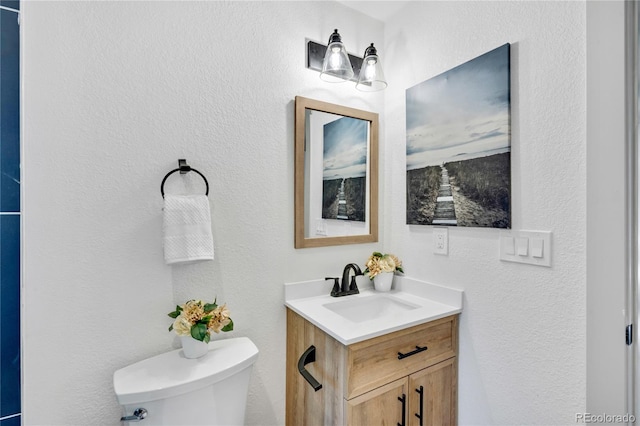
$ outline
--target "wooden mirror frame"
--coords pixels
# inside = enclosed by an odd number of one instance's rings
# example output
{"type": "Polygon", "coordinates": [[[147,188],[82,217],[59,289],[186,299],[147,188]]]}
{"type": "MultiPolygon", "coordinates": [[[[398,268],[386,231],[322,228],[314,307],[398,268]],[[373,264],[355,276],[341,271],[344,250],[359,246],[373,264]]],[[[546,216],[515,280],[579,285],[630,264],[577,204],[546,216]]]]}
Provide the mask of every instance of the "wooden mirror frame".
{"type": "Polygon", "coordinates": [[[378,114],[361,110],[297,96],[295,100],[295,194],[294,198],[295,210],[295,248],[305,248],[377,242],[378,238],[378,145],[379,127],[378,114]],[[305,145],[306,113],[307,109],[369,121],[369,161],[367,173],[369,174],[369,192],[368,196],[369,234],[319,237],[305,237],[305,169],[305,145]]]}

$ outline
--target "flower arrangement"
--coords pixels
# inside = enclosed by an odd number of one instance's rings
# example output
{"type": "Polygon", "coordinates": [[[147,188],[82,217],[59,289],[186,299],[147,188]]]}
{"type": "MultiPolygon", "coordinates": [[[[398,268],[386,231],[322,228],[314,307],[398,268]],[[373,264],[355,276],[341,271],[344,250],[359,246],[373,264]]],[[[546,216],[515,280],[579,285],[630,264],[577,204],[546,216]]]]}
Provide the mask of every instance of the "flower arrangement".
{"type": "Polygon", "coordinates": [[[372,279],[381,272],[392,272],[397,271],[403,273],[402,263],[399,258],[392,254],[383,254],[379,252],[374,252],[368,259],[366,263],[366,268],[364,272],[368,274],[370,279],[372,279]]]}
{"type": "Polygon", "coordinates": [[[221,331],[226,332],[233,330],[233,323],[228,309],[225,304],[221,306],[217,305],[216,300],[212,303],[206,303],[200,300],[190,300],[183,304],[176,306],[176,310],[167,315],[175,320],[169,328],[169,331],[174,331],[180,336],[190,336],[195,339],[207,343],[210,341],[211,331],[218,333],[221,331]]]}

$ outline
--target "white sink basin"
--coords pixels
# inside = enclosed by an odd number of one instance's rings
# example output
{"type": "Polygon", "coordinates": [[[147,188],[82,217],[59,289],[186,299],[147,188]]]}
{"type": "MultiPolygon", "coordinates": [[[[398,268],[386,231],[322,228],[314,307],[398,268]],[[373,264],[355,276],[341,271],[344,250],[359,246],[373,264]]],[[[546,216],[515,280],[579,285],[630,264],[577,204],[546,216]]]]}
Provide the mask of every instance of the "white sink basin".
{"type": "Polygon", "coordinates": [[[388,316],[392,316],[400,313],[419,308],[421,306],[400,300],[391,296],[375,294],[367,297],[355,298],[348,299],[351,296],[345,296],[344,300],[323,304],[324,307],[341,316],[353,322],[357,323],[377,319],[388,316]]]}
{"type": "Polygon", "coordinates": [[[394,277],[394,289],[383,293],[374,291],[372,281],[363,276],[358,276],[361,280],[357,283],[360,290],[359,294],[336,298],[330,296],[333,284],[332,280],[317,280],[285,284],[285,305],[290,309],[344,345],[349,345],[461,312],[462,306],[463,291],[445,287],[401,276],[394,277]]]}

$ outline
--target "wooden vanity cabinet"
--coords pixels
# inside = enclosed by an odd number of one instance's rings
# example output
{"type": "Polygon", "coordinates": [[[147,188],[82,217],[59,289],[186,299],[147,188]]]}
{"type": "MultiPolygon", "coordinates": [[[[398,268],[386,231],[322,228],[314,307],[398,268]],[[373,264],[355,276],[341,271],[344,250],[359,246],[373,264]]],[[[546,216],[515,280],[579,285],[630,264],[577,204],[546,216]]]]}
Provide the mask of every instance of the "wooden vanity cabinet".
{"type": "Polygon", "coordinates": [[[406,379],[400,379],[380,387],[361,395],[345,401],[346,405],[346,424],[355,425],[389,425],[406,424],[406,407],[405,408],[405,421],[402,423],[403,409],[403,405],[402,401],[404,397],[406,405],[407,383],[406,379]]]}
{"type": "Polygon", "coordinates": [[[346,346],[340,343],[291,310],[287,309],[287,347],[286,422],[288,426],[305,425],[455,425],[457,421],[457,374],[458,316],[454,315],[346,346]],[[303,366],[323,387],[316,392],[299,371],[298,367],[301,356],[311,346],[315,347],[314,361],[303,366]]]}
{"type": "Polygon", "coordinates": [[[453,357],[415,373],[409,376],[409,412],[408,425],[457,425],[457,357],[453,357]]]}

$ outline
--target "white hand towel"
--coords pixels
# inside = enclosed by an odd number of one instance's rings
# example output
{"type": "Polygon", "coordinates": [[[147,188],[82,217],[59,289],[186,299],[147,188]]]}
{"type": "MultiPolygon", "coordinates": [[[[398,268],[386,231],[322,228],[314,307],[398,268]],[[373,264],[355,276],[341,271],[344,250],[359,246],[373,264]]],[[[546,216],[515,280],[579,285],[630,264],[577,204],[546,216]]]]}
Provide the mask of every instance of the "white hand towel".
{"type": "Polygon", "coordinates": [[[209,201],[206,195],[170,195],[166,194],[164,200],[163,230],[164,234],[164,256],[167,264],[172,264],[214,259],[214,252],[209,201]]]}

